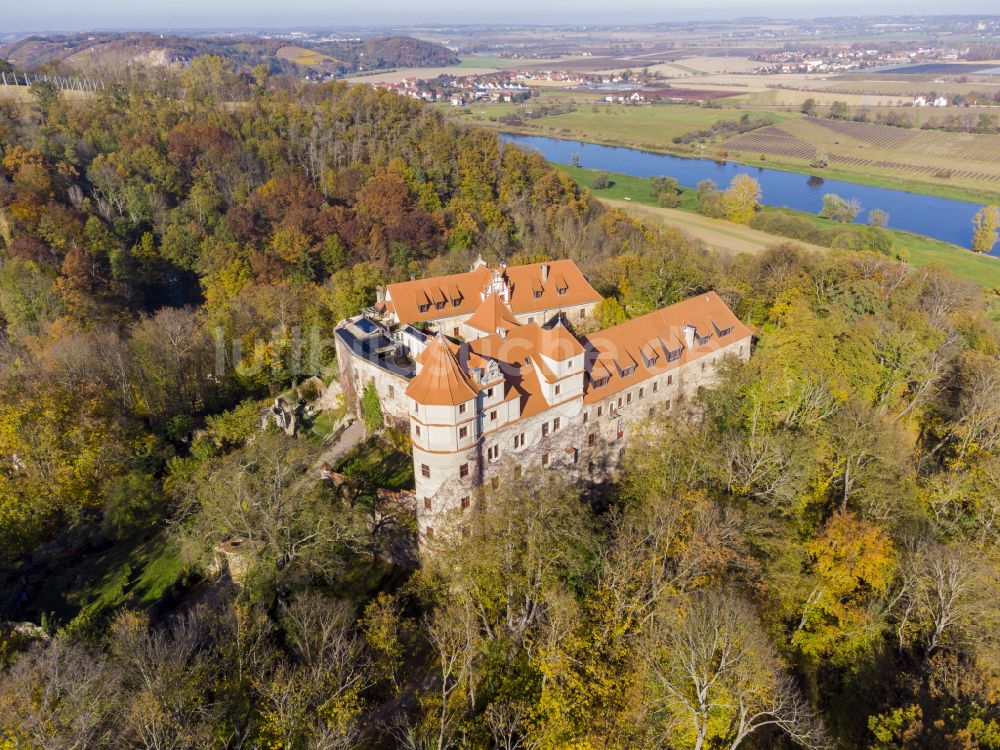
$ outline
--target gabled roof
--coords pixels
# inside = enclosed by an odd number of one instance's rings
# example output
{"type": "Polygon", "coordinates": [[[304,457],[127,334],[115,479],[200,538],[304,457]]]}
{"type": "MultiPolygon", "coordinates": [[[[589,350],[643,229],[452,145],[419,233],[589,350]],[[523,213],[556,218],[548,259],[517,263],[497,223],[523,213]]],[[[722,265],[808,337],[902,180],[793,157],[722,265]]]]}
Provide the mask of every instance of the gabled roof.
{"type": "Polygon", "coordinates": [[[490,292],[471,317],[465,323],[470,326],[486,333],[492,334],[500,330],[511,330],[519,325],[510,309],[497,294],[490,292]]]}
{"type": "MultiPolygon", "coordinates": [[[[482,264],[472,271],[440,277],[395,283],[387,286],[387,308],[394,311],[401,322],[412,323],[473,314],[483,301],[483,292],[495,271],[482,264]],[[435,302],[445,301],[444,309],[436,309],[435,302]],[[424,312],[418,308],[421,304],[430,306],[424,312]]],[[[571,259],[546,261],[548,279],[543,281],[542,262],[502,269],[511,290],[510,309],[516,315],[529,314],[537,311],[600,302],[601,298],[571,259]],[[559,295],[557,287],[566,289],[559,295]]]]}
{"type": "Polygon", "coordinates": [[[424,350],[417,359],[421,367],[406,389],[406,395],[418,403],[425,405],[455,405],[474,399],[476,394],[462,370],[448,341],[440,333],[424,350]]]}
{"type": "Polygon", "coordinates": [[[585,403],[597,401],[650,378],[712,353],[729,344],[752,335],[752,331],[740,321],[714,291],[687,299],[665,308],[593,334],[584,339],[587,371],[591,376],[586,386],[585,403]],[[703,345],[695,344],[692,349],[685,348],[683,328],[691,324],[701,336],[712,335],[703,345]],[[659,355],[654,362],[647,365],[647,357],[632,353],[652,349],[659,355]],[[594,388],[593,382],[609,375],[610,379],[604,387],[594,388]],[[668,362],[667,352],[683,349],[681,356],[668,362]],[[729,327],[733,330],[725,337],[717,336],[715,332],[729,327]],[[622,371],[634,363],[635,368],[631,375],[622,376],[622,371]]]}

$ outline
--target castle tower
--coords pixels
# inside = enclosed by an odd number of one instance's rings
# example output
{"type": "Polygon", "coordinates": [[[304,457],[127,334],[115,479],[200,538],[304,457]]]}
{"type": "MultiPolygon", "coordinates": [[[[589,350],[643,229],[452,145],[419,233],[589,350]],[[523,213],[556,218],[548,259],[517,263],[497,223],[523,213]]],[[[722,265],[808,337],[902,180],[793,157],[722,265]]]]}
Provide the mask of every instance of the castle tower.
{"type": "Polygon", "coordinates": [[[417,524],[421,548],[432,543],[436,532],[440,533],[448,518],[455,518],[471,508],[475,489],[481,482],[481,444],[484,410],[496,405],[503,397],[503,378],[498,371],[484,372],[475,379],[464,372],[456,356],[459,348],[439,333],[417,359],[417,372],[405,391],[409,401],[417,509],[417,524]]]}

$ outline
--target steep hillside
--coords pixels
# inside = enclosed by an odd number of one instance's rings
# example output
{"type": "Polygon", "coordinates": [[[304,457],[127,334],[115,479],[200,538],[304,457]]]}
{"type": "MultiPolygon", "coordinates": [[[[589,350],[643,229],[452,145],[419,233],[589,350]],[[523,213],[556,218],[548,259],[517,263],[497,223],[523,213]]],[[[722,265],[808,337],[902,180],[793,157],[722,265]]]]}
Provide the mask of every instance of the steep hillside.
{"type": "Polygon", "coordinates": [[[275,73],[301,73],[304,69],[331,73],[344,73],[383,67],[433,66],[457,63],[457,59],[451,51],[441,45],[407,37],[398,37],[325,41],[299,40],[292,46],[286,40],[249,36],[240,38],[186,37],[148,33],[95,33],[66,36],[31,37],[0,48],[0,56],[19,68],[29,70],[45,65],[85,72],[101,68],[140,65],[153,67],[182,66],[198,55],[213,54],[223,57],[238,67],[249,69],[257,65],[267,65],[275,73]]]}

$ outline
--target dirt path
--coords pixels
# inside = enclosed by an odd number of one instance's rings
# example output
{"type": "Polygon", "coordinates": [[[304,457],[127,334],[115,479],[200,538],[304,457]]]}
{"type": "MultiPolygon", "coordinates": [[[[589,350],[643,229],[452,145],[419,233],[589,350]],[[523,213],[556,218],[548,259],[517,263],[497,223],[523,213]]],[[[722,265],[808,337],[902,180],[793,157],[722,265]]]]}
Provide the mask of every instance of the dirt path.
{"type": "Polygon", "coordinates": [[[756,254],[770,246],[786,241],[795,243],[811,251],[826,251],[827,248],[809,243],[793,240],[770,234],[723,220],[711,218],[675,209],[656,207],[619,200],[601,198],[602,203],[614,208],[619,208],[644,221],[651,221],[679,229],[713,249],[730,254],[747,253],[756,254]]]}

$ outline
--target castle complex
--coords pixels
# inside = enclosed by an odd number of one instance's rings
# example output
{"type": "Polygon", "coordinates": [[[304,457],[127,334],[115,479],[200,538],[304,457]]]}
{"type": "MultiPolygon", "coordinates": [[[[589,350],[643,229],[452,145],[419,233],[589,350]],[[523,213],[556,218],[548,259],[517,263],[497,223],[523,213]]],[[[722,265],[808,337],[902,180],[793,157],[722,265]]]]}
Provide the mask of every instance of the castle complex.
{"type": "Polygon", "coordinates": [[[647,415],[679,408],[689,397],[714,380],[718,366],[726,355],[749,359],[753,334],[714,292],[702,294],[596,333],[579,337],[570,329],[593,316],[601,298],[572,261],[558,260],[519,266],[490,268],[480,260],[468,273],[389,285],[376,306],[339,324],[335,332],[341,379],[346,398],[358,408],[362,391],[373,383],[387,423],[409,431],[414,463],[417,522],[421,547],[432,546],[436,535],[462,528],[462,517],[475,506],[479,488],[531,468],[556,470],[579,479],[600,482],[612,475],[621,459],[628,430],[647,415]]]}

